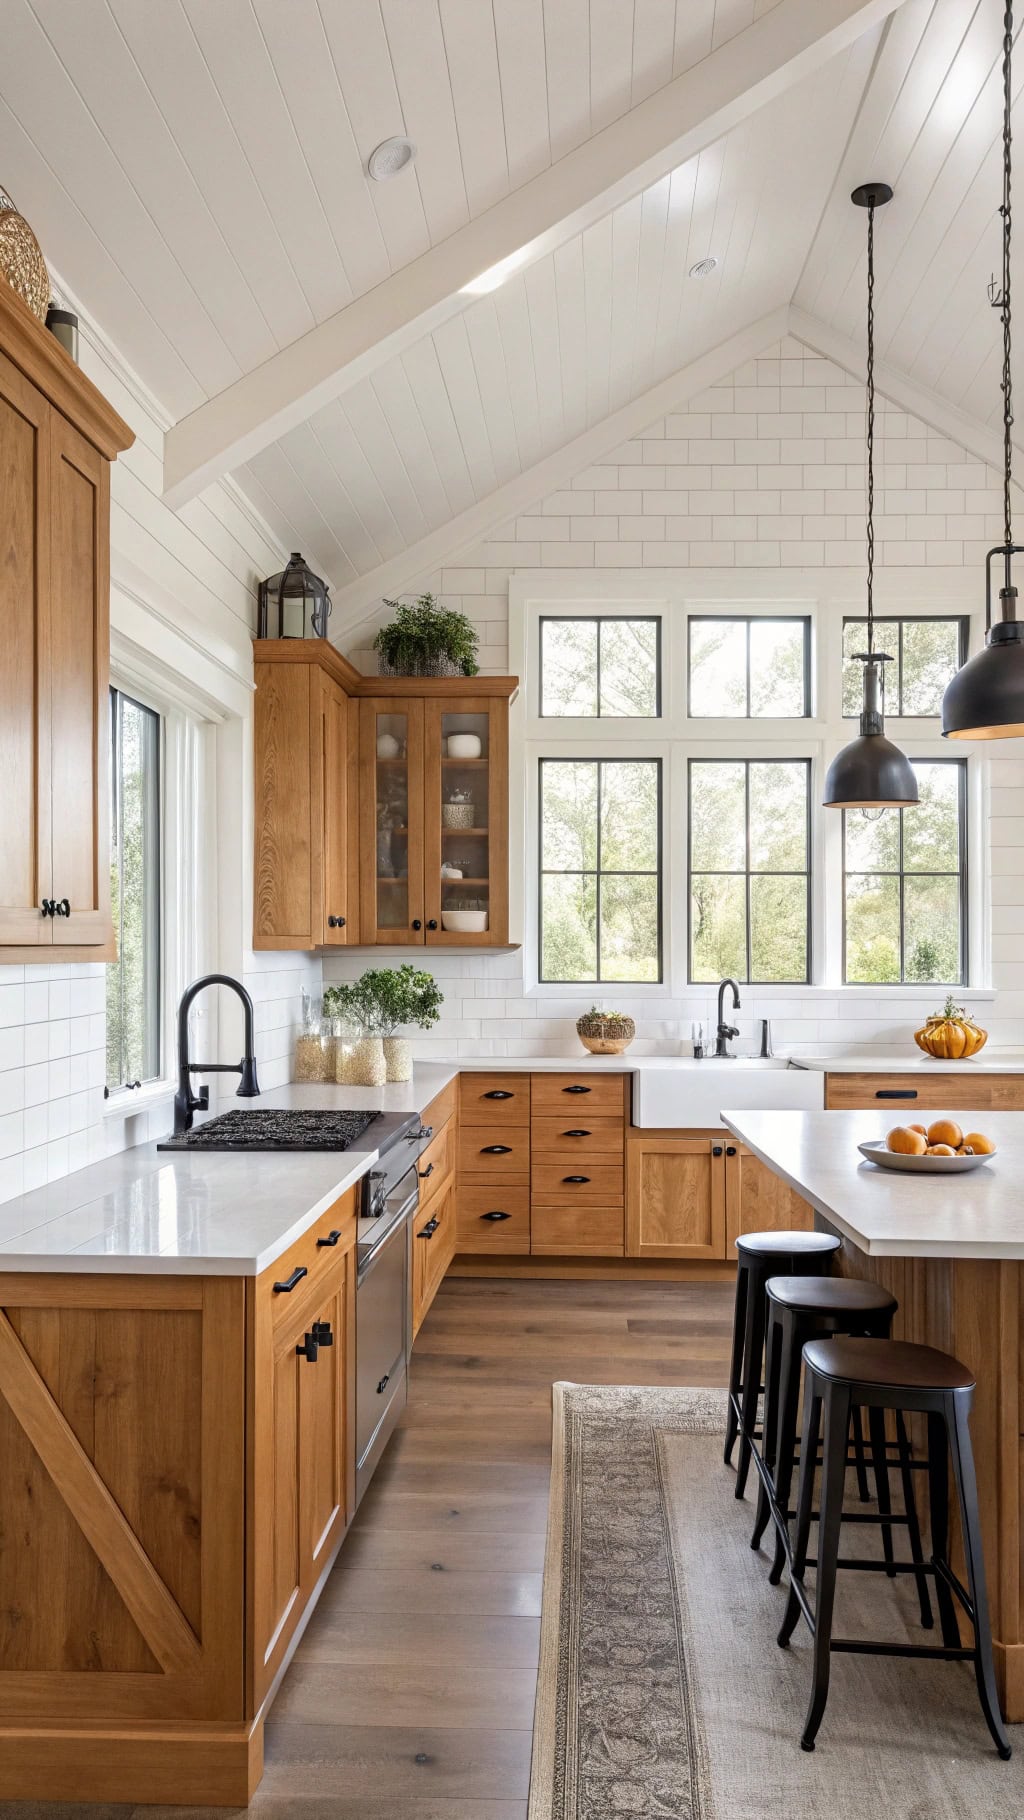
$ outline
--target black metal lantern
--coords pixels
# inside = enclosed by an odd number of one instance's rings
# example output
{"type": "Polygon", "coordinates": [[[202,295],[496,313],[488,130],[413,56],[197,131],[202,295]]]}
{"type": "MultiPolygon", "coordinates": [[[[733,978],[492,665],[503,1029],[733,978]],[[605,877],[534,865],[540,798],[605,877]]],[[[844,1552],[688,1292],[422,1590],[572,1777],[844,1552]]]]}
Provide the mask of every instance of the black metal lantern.
{"type": "Polygon", "coordinates": [[[1002,220],[1002,284],[997,284],[993,276],[988,288],[989,302],[1000,314],[1003,345],[1002,375],[1004,472],[1003,476],[1004,542],[989,551],[986,558],[986,645],[958,670],[946,688],[942,704],[942,734],[946,738],[993,739],[1024,736],[1024,625],[1017,617],[1018,592],[1013,580],[1012,558],[1023,551],[1013,540],[1011,517],[1012,443],[1011,298],[1011,120],[1013,24],[1011,0],[1007,0],[1004,13],[1003,58],[1003,195],[999,212],[1002,220]],[[1002,558],[1003,573],[999,596],[999,616],[993,619],[992,566],[994,558],[1002,558]]]}
{"type": "Polygon", "coordinates": [[[833,760],[826,777],[823,806],[868,810],[915,805],[920,799],[913,766],[902,751],[885,736],[883,706],[883,666],[889,655],[874,650],[874,618],[873,595],[874,549],[874,215],[876,207],[885,205],[894,193],[888,184],[877,182],[860,186],[851,193],[853,203],[868,210],[867,269],[867,624],[867,651],[855,655],[864,664],[862,709],[859,736],[844,747],[833,760]]]}
{"type": "Polygon", "coordinates": [[[326,638],[328,618],[332,607],[327,584],[307,567],[300,553],[292,552],[286,569],[260,583],[258,601],[258,637],[263,638],[326,638]]]}

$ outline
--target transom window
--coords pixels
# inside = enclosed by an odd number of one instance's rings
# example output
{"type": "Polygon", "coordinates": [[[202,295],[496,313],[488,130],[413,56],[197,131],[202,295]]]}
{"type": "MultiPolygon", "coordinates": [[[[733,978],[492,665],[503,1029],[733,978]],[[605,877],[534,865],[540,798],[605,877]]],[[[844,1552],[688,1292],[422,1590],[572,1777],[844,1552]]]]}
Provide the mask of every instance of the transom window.
{"type": "Polygon", "coordinates": [[[688,624],[688,713],[695,718],[742,718],[807,717],[811,713],[810,684],[810,621],[809,617],[719,616],[690,617],[688,624]]]}
{"type": "Polygon", "coordinates": [[[160,715],[115,687],[110,692],[111,901],[118,958],[106,968],[106,1084],[108,1093],[161,1077],[161,1014],[160,715]]]}
{"type": "Polygon", "coordinates": [[[661,760],[633,759],[541,758],[540,765],[540,979],[552,982],[659,982],[662,977],[661,831],[661,760]]]}
{"type": "Polygon", "coordinates": [[[912,808],[876,811],[844,810],[844,925],[845,979],[847,983],[966,983],[966,844],[965,831],[966,763],[960,759],[913,762],[921,802],[912,808]]]}
{"type": "Polygon", "coordinates": [[[661,713],[660,624],[659,617],[577,617],[540,619],[540,691],[542,716],[589,718],[657,718],[661,713]]]}
{"type": "MultiPolygon", "coordinates": [[[[874,618],[874,647],[894,659],[883,667],[887,713],[895,717],[934,717],[940,715],[943,692],[956,670],[966,661],[968,649],[968,622],[966,617],[874,618]]],[[[843,629],[843,717],[858,717],[861,710],[863,667],[853,655],[866,650],[867,629],[865,620],[846,618],[843,629]]]]}
{"type": "Polygon", "coordinates": [[[752,983],[807,982],[809,975],[810,842],[809,838],[810,764],[809,760],[729,760],[690,760],[689,771],[689,815],[690,979],[694,982],[716,981],[729,976],[752,983]]]}

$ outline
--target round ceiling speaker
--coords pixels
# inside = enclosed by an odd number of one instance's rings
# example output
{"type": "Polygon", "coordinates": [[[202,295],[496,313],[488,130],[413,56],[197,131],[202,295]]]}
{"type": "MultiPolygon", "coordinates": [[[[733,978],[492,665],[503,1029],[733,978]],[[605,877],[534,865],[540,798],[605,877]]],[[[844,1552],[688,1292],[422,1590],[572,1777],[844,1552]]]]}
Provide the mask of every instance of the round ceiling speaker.
{"type": "Polygon", "coordinates": [[[689,277],[698,279],[707,277],[717,268],[718,260],[716,256],[710,255],[697,262],[689,268],[689,277]]]}
{"type": "Polygon", "coordinates": [[[377,181],[383,181],[393,177],[413,162],[416,155],[416,146],[408,137],[396,136],[381,142],[370,155],[367,166],[369,175],[377,181]]]}

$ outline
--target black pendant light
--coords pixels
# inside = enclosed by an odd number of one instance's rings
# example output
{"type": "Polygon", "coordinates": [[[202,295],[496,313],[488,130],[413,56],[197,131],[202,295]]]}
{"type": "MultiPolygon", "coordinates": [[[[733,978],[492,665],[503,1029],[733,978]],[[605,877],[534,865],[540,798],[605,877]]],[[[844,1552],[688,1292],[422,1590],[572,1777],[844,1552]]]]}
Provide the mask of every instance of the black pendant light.
{"type": "Polygon", "coordinates": [[[854,656],[864,664],[862,705],[859,736],[843,748],[830,765],[825,782],[823,806],[870,809],[914,805],[920,800],[914,770],[903,752],[884,736],[882,665],[892,658],[874,649],[873,573],[874,565],[874,209],[887,203],[894,193],[889,185],[878,182],[860,186],[851,193],[853,203],[868,210],[867,274],[867,650],[854,656]]]}
{"type": "Polygon", "coordinates": [[[1004,13],[1003,70],[1004,109],[1003,130],[1002,283],[999,287],[993,278],[988,287],[989,301],[999,310],[1003,331],[1003,367],[1002,371],[1004,470],[1004,544],[989,551],[986,558],[986,646],[959,670],[947,686],[942,702],[942,733],[949,738],[993,739],[1024,736],[1024,626],[1016,619],[1017,591],[1012,582],[1012,557],[1022,550],[1012,542],[1011,516],[1012,408],[1011,352],[1011,68],[1013,33],[1012,4],[1008,0],[1004,13]],[[1003,559],[1003,583],[999,591],[1000,618],[992,620],[992,563],[995,556],[1003,559]]]}

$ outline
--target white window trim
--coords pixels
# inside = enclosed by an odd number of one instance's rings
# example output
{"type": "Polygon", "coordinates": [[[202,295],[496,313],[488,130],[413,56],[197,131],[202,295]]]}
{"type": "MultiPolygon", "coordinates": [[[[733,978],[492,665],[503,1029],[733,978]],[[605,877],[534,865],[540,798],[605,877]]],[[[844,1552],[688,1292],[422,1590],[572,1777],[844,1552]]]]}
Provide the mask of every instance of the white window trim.
{"type": "MultiPolygon", "coordinates": [[[[842,717],[842,619],[864,612],[864,576],[860,570],[641,571],[523,570],[509,579],[509,664],[522,682],[510,723],[510,776],[525,778],[525,789],[510,804],[510,911],[523,942],[524,988],[531,997],[591,1000],[603,983],[541,982],[538,976],[538,758],[552,757],[660,756],[663,760],[663,979],[658,983],[609,988],[638,1001],[693,997],[714,989],[688,980],[686,760],[691,757],[770,757],[774,754],[811,758],[812,805],[820,805],[825,773],[835,754],[854,737],[855,724],[842,717]],[[687,617],[776,615],[783,610],[810,617],[812,649],[811,716],[768,721],[690,717],[686,712],[687,617]],[[628,615],[662,615],[662,716],[658,719],[542,717],[539,710],[539,618],[628,615]]],[[[991,894],[989,846],[990,752],[985,742],[944,742],[938,721],[890,717],[886,730],[912,759],[967,759],[968,905],[968,975],[973,985],[954,989],[967,1004],[991,1001],[991,894]]],[[[842,975],[842,814],[812,807],[812,980],[805,985],[751,985],[759,999],[884,1000],[925,1007],[935,998],[936,986],[843,984],[842,975]]],[[[981,648],[984,638],[983,595],[973,570],[943,568],[876,575],[876,611],[887,616],[967,615],[971,654],[981,648]]]]}
{"type": "Polygon", "coordinates": [[[202,968],[204,911],[211,885],[207,843],[201,823],[200,806],[208,798],[209,724],[190,704],[186,690],[166,691],[161,671],[149,668],[133,651],[132,656],[112,659],[110,685],[160,715],[160,814],[161,1068],[159,1076],[139,1089],[112,1088],[103,1103],[103,1118],[122,1121],[165,1104],[177,1090],[176,1015],[181,993],[202,968]]]}

